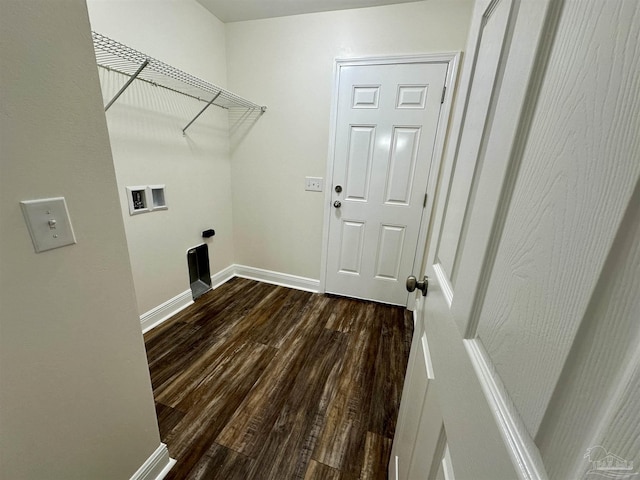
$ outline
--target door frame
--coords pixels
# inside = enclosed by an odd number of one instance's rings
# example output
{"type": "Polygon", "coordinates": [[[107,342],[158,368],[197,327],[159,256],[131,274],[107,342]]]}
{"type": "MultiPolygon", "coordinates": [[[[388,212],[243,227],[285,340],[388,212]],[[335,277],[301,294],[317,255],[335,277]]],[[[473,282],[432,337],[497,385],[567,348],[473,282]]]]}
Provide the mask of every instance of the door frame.
{"type": "MultiPolygon", "coordinates": [[[[453,52],[407,55],[361,57],[353,58],[336,58],[334,62],[334,79],[331,102],[329,143],[325,187],[323,233],[323,242],[321,256],[321,269],[319,289],[320,294],[326,292],[327,263],[329,243],[329,227],[331,210],[332,188],[331,188],[334,170],[338,109],[338,96],[342,68],[346,66],[360,66],[393,65],[425,63],[442,63],[447,64],[447,73],[445,79],[445,93],[444,100],[441,106],[433,152],[430,158],[426,159],[430,164],[427,182],[427,203],[422,212],[416,251],[414,257],[412,272],[416,275],[421,270],[426,253],[425,250],[430,217],[426,212],[431,212],[435,195],[435,191],[445,148],[445,142],[450,120],[460,61],[462,52],[453,52]]],[[[414,305],[413,297],[408,295],[406,307],[413,311],[414,305]]]]}

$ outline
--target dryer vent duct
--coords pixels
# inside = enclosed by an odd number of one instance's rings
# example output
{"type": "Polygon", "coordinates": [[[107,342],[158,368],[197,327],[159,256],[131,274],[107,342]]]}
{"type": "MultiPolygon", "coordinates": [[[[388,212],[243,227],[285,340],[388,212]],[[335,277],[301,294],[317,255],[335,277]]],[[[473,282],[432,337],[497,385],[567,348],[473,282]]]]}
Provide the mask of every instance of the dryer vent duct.
{"type": "Polygon", "coordinates": [[[205,243],[190,249],[187,251],[187,257],[191,290],[193,299],[195,300],[212,289],[209,261],[208,247],[205,243]]]}

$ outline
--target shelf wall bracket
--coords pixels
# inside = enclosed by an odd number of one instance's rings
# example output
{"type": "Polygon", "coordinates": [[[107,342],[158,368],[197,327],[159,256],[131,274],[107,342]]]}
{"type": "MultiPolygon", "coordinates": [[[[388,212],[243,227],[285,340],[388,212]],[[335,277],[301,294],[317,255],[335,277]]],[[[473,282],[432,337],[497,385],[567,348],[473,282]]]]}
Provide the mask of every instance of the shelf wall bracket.
{"type": "Polygon", "coordinates": [[[223,91],[221,89],[204,107],[182,130],[183,134],[183,137],[186,133],[186,130],[197,120],[202,113],[209,108],[220,95],[223,91]]]}
{"type": "Polygon", "coordinates": [[[127,81],[122,87],[108,103],[105,107],[105,113],[112,105],[122,94],[139,75],[149,63],[149,59],[145,59],[145,60],[140,66],[137,70],[127,81]]]}

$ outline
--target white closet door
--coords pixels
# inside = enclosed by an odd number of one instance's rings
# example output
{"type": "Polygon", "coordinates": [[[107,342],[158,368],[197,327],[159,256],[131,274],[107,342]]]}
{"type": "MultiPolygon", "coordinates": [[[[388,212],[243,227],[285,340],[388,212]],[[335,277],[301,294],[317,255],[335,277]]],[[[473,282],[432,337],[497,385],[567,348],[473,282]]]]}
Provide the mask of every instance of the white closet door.
{"type": "MultiPolygon", "coordinates": [[[[428,339],[433,366],[433,388],[437,394],[450,462],[413,478],[502,479],[527,478],[592,478],[584,475],[638,474],[640,463],[640,322],[640,114],[640,58],[637,40],[640,36],[640,4],[633,0],[606,2],[598,0],[495,0],[477,1],[461,86],[464,94],[454,118],[453,148],[444,162],[426,269],[430,282],[428,296],[418,298],[417,320],[428,339]]],[[[411,392],[412,376],[404,392],[411,392]]]]}

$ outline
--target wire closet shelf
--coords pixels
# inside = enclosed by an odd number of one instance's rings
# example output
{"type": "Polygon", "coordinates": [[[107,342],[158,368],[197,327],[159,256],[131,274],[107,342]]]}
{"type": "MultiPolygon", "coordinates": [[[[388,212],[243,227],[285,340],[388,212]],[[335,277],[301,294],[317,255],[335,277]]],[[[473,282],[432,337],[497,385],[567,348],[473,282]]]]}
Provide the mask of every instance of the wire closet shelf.
{"type": "Polygon", "coordinates": [[[97,63],[99,67],[125,75],[130,78],[109,103],[105,107],[106,111],[136,78],[137,79],[194,98],[207,104],[190,123],[183,130],[187,128],[211,105],[230,110],[237,109],[265,112],[267,107],[257,104],[224,89],[185,72],[94,31],[92,35],[97,63]]]}

